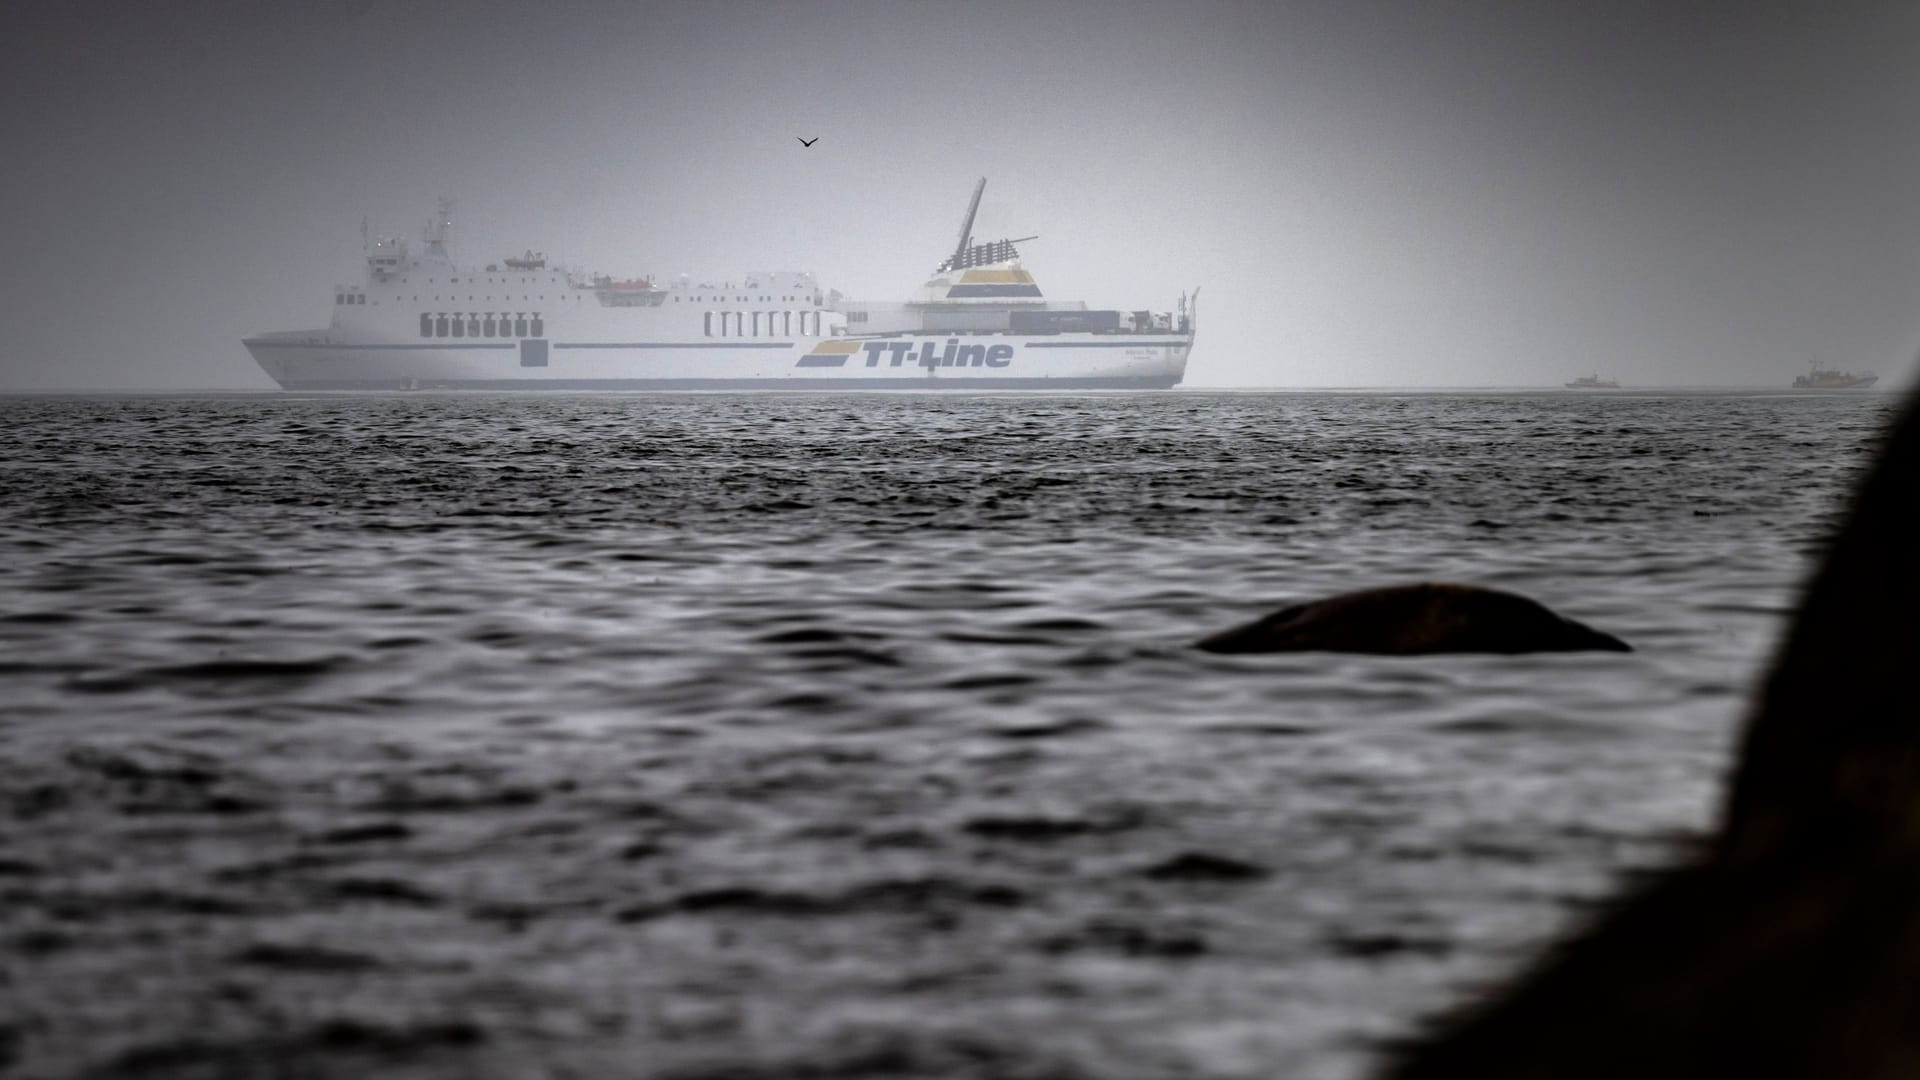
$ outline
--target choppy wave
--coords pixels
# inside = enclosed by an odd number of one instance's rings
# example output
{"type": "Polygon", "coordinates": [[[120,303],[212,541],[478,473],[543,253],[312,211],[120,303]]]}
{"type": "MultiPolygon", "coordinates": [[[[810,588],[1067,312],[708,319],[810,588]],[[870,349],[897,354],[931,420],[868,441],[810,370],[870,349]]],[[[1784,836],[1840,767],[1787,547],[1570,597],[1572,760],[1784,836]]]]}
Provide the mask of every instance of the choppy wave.
{"type": "Polygon", "coordinates": [[[1434,1006],[1503,969],[1631,872],[1686,846],[1709,819],[1743,696],[1891,408],[1876,396],[1180,394],[1102,396],[373,396],[0,400],[0,744],[11,767],[0,779],[0,1058],[36,1075],[243,1075],[296,1061],[298,1075],[628,1075],[654,1077],[1347,1077],[1434,1006]],[[1186,644],[1291,598],[1428,577],[1520,590],[1636,644],[1636,654],[1424,658],[1211,656],[1186,644]]]}

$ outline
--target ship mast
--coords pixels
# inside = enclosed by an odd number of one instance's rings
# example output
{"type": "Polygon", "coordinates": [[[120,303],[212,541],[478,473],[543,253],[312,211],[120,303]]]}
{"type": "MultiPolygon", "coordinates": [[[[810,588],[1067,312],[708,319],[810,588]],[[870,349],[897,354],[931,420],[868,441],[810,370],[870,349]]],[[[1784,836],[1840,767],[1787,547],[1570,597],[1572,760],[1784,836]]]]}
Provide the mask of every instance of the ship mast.
{"type": "Polygon", "coordinates": [[[447,254],[444,246],[448,231],[452,224],[452,202],[450,198],[442,197],[438,202],[435,216],[425,229],[425,238],[427,242],[429,255],[445,258],[447,254]]]}

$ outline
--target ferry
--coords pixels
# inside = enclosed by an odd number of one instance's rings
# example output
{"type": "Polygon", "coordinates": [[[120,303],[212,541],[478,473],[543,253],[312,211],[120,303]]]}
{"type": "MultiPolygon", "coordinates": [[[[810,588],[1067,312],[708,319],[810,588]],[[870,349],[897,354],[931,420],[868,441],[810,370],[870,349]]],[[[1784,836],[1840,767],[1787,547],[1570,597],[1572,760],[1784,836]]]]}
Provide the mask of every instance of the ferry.
{"type": "Polygon", "coordinates": [[[1568,389],[1617,389],[1621,386],[1616,380],[1602,379],[1596,373],[1589,376],[1579,377],[1564,384],[1568,389]]]}
{"type": "Polygon", "coordinates": [[[948,389],[987,390],[1167,389],[1181,382],[1194,339],[1198,289],[1182,294],[1170,311],[1091,309],[1083,302],[1046,299],[1015,248],[1036,236],[975,243],[972,232],[985,178],[975,187],[954,248],[923,287],[902,303],[859,303],[824,288],[810,271],[767,271],[708,281],[594,274],[550,263],[533,250],[478,267],[459,264],[450,253],[452,205],[443,199],[417,250],[402,238],[383,237],[369,244],[359,280],[335,286],[332,317],[324,328],[263,333],[243,340],[251,356],[279,386],[291,390],[501,389],[514,390],[948,389]]]}

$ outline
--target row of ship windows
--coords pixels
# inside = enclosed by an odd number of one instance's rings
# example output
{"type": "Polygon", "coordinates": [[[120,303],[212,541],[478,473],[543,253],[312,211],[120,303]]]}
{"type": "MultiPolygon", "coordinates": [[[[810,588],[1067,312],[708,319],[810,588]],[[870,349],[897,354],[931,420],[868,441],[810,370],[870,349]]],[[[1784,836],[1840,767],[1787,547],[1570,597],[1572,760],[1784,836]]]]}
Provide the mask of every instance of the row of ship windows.
{"type": "MultiPolygon", "coordinates": [[[[365,305],[367,301],[367,294],[336,293],[336,305],[365,305]]],[[[548,298],[542,294],[538,296],[524,295],[520,298],[524,301],[536,299],[544,301],[548,298]]],[[[560,296],[557,300],[577,302],[582,298],[575,296],[560,296]]],[[[395,302],[400,302],[403,298],[397,294],[392,297],[395,302]]],[[[447,300],[457,302],[457,297],[448,295],[447,300]]],[[[411,301],[418,302],[420,297],[413,294],[411,301]]],[[[437,302],[442,299],[438,294],[431,298],[437,302]]],[[[511,296],[503,296],[502,299],[510,302],[511,296]]],[[[484,298],[490,302],[494,297],[489,295],[484,298]]],[[[477,297],[469,295],[467,300],[472,301],[477,297]]]]}
{"type": "MultiPolygon", "coordinates": [[[[791,302],[797,300],[805,301],[807,297],[787,295],[779,298],[782,302],[791,302]]],[[[712,296],[705,296],[701,297],[687,297],[688,302],[696,302],[700,300],[711,301],[722,297],[712,296]]],[[[753,298],[763,302],[771,302],[775,298],[770,295],[761,295],[753,298]]],[[[746,295],[735,295],[734,300],[745,301],[751,298],[746,295]]],[[[501,278],[501,283],[514,283],[517,279],[501,278]]],[[[460,279],[456,277],[449,278],[451,283],[459,283],[460,279]]],[[[551,283],[558,283],[559,278],[548,278],[551,283]]],[[[813,303],[820,303],[819,296],[814,296],[813,303]]],[[[354,301],[342,301],[337,296],[336,303],[353,302],[354,301]]],[[[490,277],[485,280],[491,284],[495,280],[490,277]]],[[[428,283],[434,283],[436,279],[429,277],[428,283]]],[[[406,283],[408,279],[403,277],[400,282],[406,283]]],[[[676,296],[674,301],[678,302],[681,298],[676,296]]],[[[702,288],[711,288],[711,286],[706,286],[702,288]]],[[[478,279],[469,279],[470,282],[478,279]]]]}
{"type": "MultiPolygon", "coordinates": [[[[715,296],[706,292],[698,292],[684,299],[687,304],[711,304],[716,300],[726,300],[726,296],[715,296]]],[[[772,296],[735,296],[734,300],[757,300],[763,304],[771,304],[777,299],[772,296]]],[[[797,300],[802,304],[806,304],[805,296],[780,296],[779,300],[788,304],[797,300]]],[[[676,296],[673,304],[680,304],[681,296],[676,296]]],[[[813,296],[814,304],[820,304],[820,298],[813,296]]]]}
{"type": "Polygon", "coordinates": [[[703,326],[706,337],[755,336],[790,336],[797,333],[801,336],[820,336],[820,311],[713,312],[705,312],[703,326]]]}
{"type": "Polygon", "coordinates": [[[420,318],[420,334],[422,338],[445,337],[544,337],[544,322],[539,312],[530,317],[518,312],[511,318],[504,313],[455,313],[450,316],[444,313],[421,313],[420,318]]]}
{"type": "MultiPolygon", "coordinates": [[[[523,301],[540,300],[544,302],[548,298],[543,294],[532,296],[524,294],[520,297],[523,301]]],[[[579,302],[581,298],[577,296],[563,296],[555,297],[556,301],[565,302],[570,301],[579,302]]],[[[450,295],[445,298],[448,302],[458,302],[458,297],[450,295]]],[[[420,298],[417,294],[410,297],[412,302],[418,302],[420,298]]],[[[431,299],[436,302],[441,301],[442,297],[436,294],[431,299]]],[[[479,298],[475,296],[470,294],[467,299],[471,302],[479,298]]],[[[509,303],[512,299],[509,294],[501,298],[509,303]]],[[[486,295],[484,299],[489,302],[494,298],[490,295],[486,295]]],[[[397,294],[394,298],[396,302],[401,299],[397,294]]]]}
{"type": "MultiPolygon", "coordinates": [[[[367,301],[367,294],[336,293],[336,305],[364,305],[367,301]]],[[[804,302],[807,297],[783,296],[779,298],[784,301],[800,300],[804,302]]],[[[702,299],[707,300],[715,299],[711,297],[700,298],[688,297],[687,302],[695,302],[702,299]]],[[[774,298],[770,295],[757,297],[762,301],[770,301],[774,298]]],[[[559,300],[571,300],[578,302],[580,297],[563,297],[559,300]]],[[[524,294],[521,299],[526,300],[537,298],[524,294]]],[[[544,301],[548,298],[542,293],[537,299],[544,301]]],[[[749,298],[743,295],[735,298],[741,301],[749,298]]],[[[416,302],[420,299],[417,294],[410,298],[416,302]]],[[[682,298],[675,295],[674,302],[680,302],[682,298]]],[[[395,295],[394,299],[397,303],[401,296],[395,295]]],[[[475,296],[469,295],[468,300],[474,300],[475,296]]],[[[433,299],[437,301],[441,298],[436,295],[433,299]]],[[[489,294],[486,299],[493,299],[489,294]]],[[[819,302],[816,296],[814,302],[819,302]]]]}
{"type": "MultiPolygon", "coordinates": [[[[524,283],[528,281],[538,279],[516,278],[509,279],[504,277],[499,280],[503,283],[524,283]]],[[[456,277],[449,277],[450,283],[459,283],[460,279],[456,277]]],[[[549,282],[558,284],[559,278],[549,277],[549,282]]],[[[478,281],[479,279],[470,277],[468,280],[470,284],[478,281]]],[[[495,278],[489,277],[485,280],[489,283],[494,283],[495,278]]],[[[434,283],[437,279],[429,276],[428,283],[434,283]]],[[[405,284],[409,279],[403,276],[400,281],[405,284]]]]}

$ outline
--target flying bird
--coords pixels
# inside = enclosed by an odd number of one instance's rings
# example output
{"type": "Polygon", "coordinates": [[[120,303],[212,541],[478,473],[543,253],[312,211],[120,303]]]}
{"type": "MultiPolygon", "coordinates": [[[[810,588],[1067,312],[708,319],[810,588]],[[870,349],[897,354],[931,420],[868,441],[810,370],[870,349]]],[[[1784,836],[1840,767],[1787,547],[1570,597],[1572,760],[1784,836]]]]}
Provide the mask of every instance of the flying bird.
{"type": "Polygon", "coordinates": [[[796,137],[805,147],[809,147],[820,138],[816,136],[812,139],[799,139],[796,137]]]}

